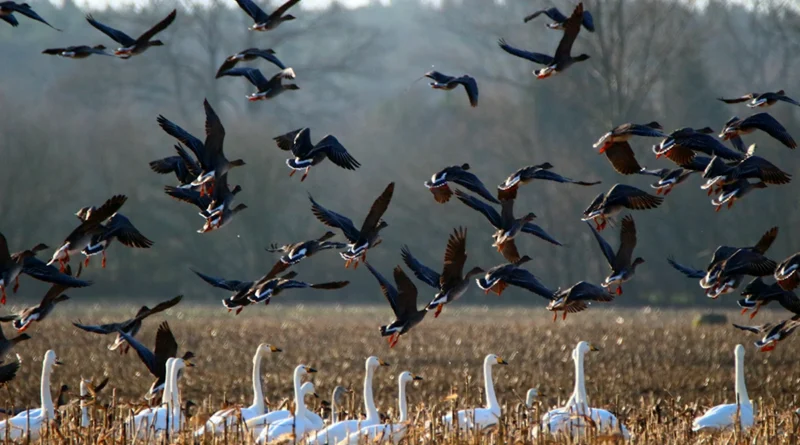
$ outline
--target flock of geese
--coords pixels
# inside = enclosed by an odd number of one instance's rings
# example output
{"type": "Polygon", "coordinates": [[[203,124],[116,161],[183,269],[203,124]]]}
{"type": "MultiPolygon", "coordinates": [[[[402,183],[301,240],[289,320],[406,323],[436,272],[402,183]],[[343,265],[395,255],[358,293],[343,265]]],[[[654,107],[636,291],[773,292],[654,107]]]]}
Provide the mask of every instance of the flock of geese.
{"type": "MultiPolygon", "coordinates": [[[[555,319],[586,310],[594,302],[612,302],[645,259],[633,256],[638,237],[634,217],[628,214],[621,218],[619,247],[615,250],[600,233],[622,210],[656,210],[673,188],[698,173],[716,211],[730,207],[753,191],[791,182],[791,176],[745,145],[741,136],[761,130],[791,150],[798,146],[786,129],[766,111],[743,118],[734,117],[724,124],[717,139],[712,128],[682,128],[666,134],[659,123],[623,123],[604,134],[594,145],[621,175],[648,175],[656,177],[654,195],[631,185],[617,184],[595,198],[582,215],[610,266],[610,273],[599,285],[584,281],[553,290],[522,266],[531,258],[520,254],[515,239],[527,233],[559,247],[563,244],[534,222],[534,212],[515,217],[514,206],[520,187],[537,179],[592,187],[600,181],[579,181],[557,174],[549,162],[524,167],[509,175],[492,194],[466,163],[443,168],[424,183],[437,203],[446,204],[452,197],[483,215],[494,230],[492,244],[507,262],[485,269],[474,265],[465,274],[467,229],[457,227],[448,238],[440,273],[422,263],[406,245],[401,248],[402,261],[418,280],[433,288],[436,295],[420,310],[417,305],[418,288],[400,265],[393,269],[394,285],[366,260],[367,251],[381,244],[380,232],[389,225],[383,218],[394,196],[394,183],[389,183],[371,205],[360,228],[348,217],[327,208],[309,194],[312,215],[327,227],[340,231],[347,242],[334,241],[332,230],[315,239],[268,247],[268,251],[282,254],[266,275],[250,281],[219,278],[193,270],[206,283],[231,293],[222,304],[237,314],[251,304],[266,303],[285,290],[300,288],[335,290],[347,286],[349,281],[310,283],[298,279],[291,267],[325,250],[338,250],[347,267],[363,263],[378,283],[393,312],[394,320],[379,330],[393,348],[401,336],[421,323],[431,310],[437,318],[445,306],[458,300],[475,280],[482,291],[500,294],[511,284],[544,298],[555,319]],[[636,138],[659,138],[652,152],[675,163],[677,168],[652,170],[640,165],[630,143],[636,138]]],[[[117,194],[99,206],[79,209],[77,226],[58,245],[48,263],[36,257],[49,246],[42,244],[13,254],[0,233],[0,286],[4,305],[10,286],[16,292],[22,274],[53,284],[39,304],[0,318],[0,322],[12,322],[19,335],[13,338],[0,337],[0,357],[31,336],[23,333],[32,323],[44,321],[58,303],[68,300],[65,290],[92,285],[79,277],[92,256],[100,255],[105,268],[107,251],[114,240],[129,248],[150,248],[153,244],[120,211],[128,198],[117,194]],[[74,275],[69,260],[80,255],[84,258],[74,275]]],[[[422,378],[405,371],[399,377],[399,420],[382,424],[372,397],[372,374],[386,363],[375,357],[367,359],[364,386],[364,419],[339,419],[335,413],[327,421],[306,407],[304,398],[315,393],[314,385],[301,379],[316,370],[303,364],[294,369],[294,410],[267,411],[261,386],[260,365],[263,355],[281,350],[263,343],[254,357],[252,406],[227,408],[212,415],[196,435],[223,433],[240,418],[261,444],[288,436],[316,444],[400,441],[411,424],[405,398],[406,384],[422,378]]],[[[779,232],[773,227],[752,247],[719,246],[704,271],[668,260],[677,271],[697,280],[711,299],[735,291],[747,277],[755,277],[744,288],[739,305],[753,317],[761,307],[775,301],[794,315],[775,324],[737,327],[763,336],[755,345],[762,351],[771,350],[800,325],[800,301],[793,291],[799,285],[800,252],[779,263],[764,256],[779,232]],[[763,280],[774,275],[774,284],[763,280]]],[[[163,116],[156,118],[161,129],[176,140],[174,155],[150,162],[151,169],[160,174],[174,174],[179,184],[163,189],[167,195],[196,207],[205,222],[197,232],[206,233],[225,227],[248,206],[234,203],[242,187],[229,185],[229,174],[246,161],[228,159],[223,151],[226,128],[206,99],[204,141],[163,116]]],[[[100,325],[74,323],[76,328],[89,333],[116,336],[109,349],[125,353],[132,347],[155,379],[145,396],[153,405],[129,417],[129,434],[179,430],[184,420],[178,382],[194,355],[190,350],[179,357],[177,342],[166,321],[159,326],[153,351],[135,338],[146,318],[179,304],[182,295],[150,307],[143,306],[132,319],[100,325]]],[[[591,15],[580,2],[569,17],[552,8],[526,16],[525,22],[544,14],[552,20],[546,27],[564,32],[553,56],[515,48],[502,39],[498,43],[505,52],[544,66],[533,72],[540,80],[558,74],[590,56],[570,54],[581,29],[596,31],[591,15]]],[[[548,433],[581,434],[589,423],[604,426],[627,438],[631,435],[611,412],[589,406],[583,375],[584,354],[597,349],[582,341],[573,352],[576,369],[575,391],[566,405],[544,414],[540,427],[548,433]]],[[[294,70],[282,63],[271,49],[249,48],[226,58],[216,75],[246,77],[257,89],[247,100],[266,100],[299,86],[283,81],[296,78],[294,70]],[[256,68],[235,66],[261,59],[270,62],[281,70],[268,79],[256,68]]],[[[357,170],[362,164],[331,134],[314,143],[308,127],[274,137],[275,146],[292,155],[286,161],[291,176],[302,169],[304,182],[312,168],[327,159],[342,169],[357,170]]],[[[47,49],[43,53],[77,59],[98,55],[129,59],[165,42],[153,38],[176,20],[176,10],[136,39],[87,15],[87,22],[121,46],[110,54],[103,45],[84,45],[47,49]]],[[[43,357],[41,408],[22,411],[0,423],[0,437],[36,437],[55,415],[49,384],[51,371],[58,361],[52,349],[43,357]]],[[[736,404],[717,406],[694,422],[694,430],[731,428],[738,420],[742,428],[752,427],[754,412],[745,388],[743,371],[744,347],[736,345],[736,404]]],[[[439,426],[481,431],[497,423],[501,415],[492,380],[492,366],[507,363],[492,353],[484,361],[486,406],[455,412],[436,420],[439,426]]],[[[252,31],[268,31],[296,18],[286,12],[300,0],[290,0],[268,15],[251,0],[235,0],[253,20],[252,31]]],[[[478,82],[469,75],[454,77],[433,70],[425,74],[433,89],[450,90],[463,86],[473,107],[478,105],[478,82]]],[[[763,109],[781,102],[800,106],[781,90],[719,100],[763,109]]],[[[18,27],[16,13],[51,26],[27,4],[0,1],[0,19],[18,27]]],[[[0,365],[0,383],[10,383],[19,368],[19,362],[0,365]]],[[[87,405],[82,397],[82,423],[88,424],[87,405]]],[[[81,381],[82,394],[90,383],[81,381]]],[[[334,391],[334,401],[343,390],[334,391]]]]}

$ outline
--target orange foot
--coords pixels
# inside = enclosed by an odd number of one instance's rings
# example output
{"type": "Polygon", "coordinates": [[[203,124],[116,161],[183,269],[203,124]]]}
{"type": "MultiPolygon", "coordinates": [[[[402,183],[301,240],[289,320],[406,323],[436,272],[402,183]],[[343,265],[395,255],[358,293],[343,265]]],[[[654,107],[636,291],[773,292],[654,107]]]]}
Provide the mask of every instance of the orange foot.
{"type": "Polygon", "coordinates": [[[664,196],[668,195],[671,191],[673,187],[674,186],[671,186],[667,188],[664,192],[664,196]]]}
{"type": "Polygon", "coordinates": [[[709,187],[707,191],[707,195],[710,196],[712,195],[714,189],[712,188],[714,187],[709,187]]]}
{"type": "Polygon", "coordinates": [[[754,312],[753,311],[750,315],[750,319],[753,319],[755,317],[759,310],[759,308],[757,307],[754,312]]]}
{"type": "Polygon", "coordinates": [[[240,307],[236,310],[235,315],[239,315],[243,309],[243,307],[240,307]]]}
{"type": "Polygon", "coordinates": [[[289,177],[292,177],[296,172],[296,170],[292,169],[293,170],[289,173],[289,177]]]}
{"type": "Polygon", "coordinates": [[[15,279],[15,284],[13,288],[13,291],[15,294],[18,290],[19,286],[19,274],[15,279]]]}
{"type": "Polygon", "coordinates": [[[439,304],[437,307],[437,308],[434,315],[435,318],[438,318],[443,309],[444,304],[439,304]]]}
{"type": "Polygon", "coordinates": [[[352,260],[348,259],[345,263],[345,267],[346,269],[349,268],[350,265],[352,260]]]}
{"type": "Polygon", "coordinates": [[[6,294],[5,287],[2,287],[2,295],[0,298],[0,304],[5,305],[6,303],[6,294]]]}
{"type": "Polygon", "coordinates": [[[750,308],[746,308],[742,309],[742,310],[740,314],[742,315],[746,314],[749,309],[750,308]]]}
{"type": "Polygon", "coordinates": [[[728,204],[728,209],[730,209],[733,205],[735,201],[732,199],[731,199],[728,204]]]}
{"type": "Polygon", "coordinates": [[[773,341],[766,345],[761,347],[760,350],[760,352],[768,352],[774,350],[776,347],[776,342],[773,341]]]}
{"type": "Polygon", "coordinates": [[[87,268],[89,265],[90,261],[90,257],[88,255],[84,260],[84,268],[87,268]]]}
{"type": "Polygon", "coordinates": [[[562,318],[562,320],[566,320],[567,316],[568,311],[567,313],[566,309],[563,313],[562,318]]]}
{"type": "Polygon", "coordinates": [[[623,291],[622,292],[622,287],[620,286],[618,286],[616,292],[617,295],[622,295],[623,291]]]}
{"type": "Polygon", "coordinates": [[[306,167],[304,175],[301,178],[301,182],[303,182],[305,180],[309,173],[310,167],[306,167]]]}
{"type": "Polygon", "coordinates": [[[722,207],[722,205],[718,205],[715,210],[715,212],[719,212],[722,207]]]}
{"type": "Polygon", "coordinates": [[[662,188],[658,188],[656,191],[656,195],[661,195],[662,191],[662,188]]]}
{"type": "Polygon", "coordinates": [[[102,268],[105,268],[106,266],[106,254],[105,250],[103,250],[102,255],[102,260],[101,264],[102,268]]]}

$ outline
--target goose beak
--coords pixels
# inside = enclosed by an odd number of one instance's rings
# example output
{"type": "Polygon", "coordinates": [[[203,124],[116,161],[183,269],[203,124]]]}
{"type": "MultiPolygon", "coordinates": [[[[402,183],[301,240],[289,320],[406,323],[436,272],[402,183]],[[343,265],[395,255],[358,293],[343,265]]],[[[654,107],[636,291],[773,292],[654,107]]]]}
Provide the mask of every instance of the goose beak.
{"type": "Polygon", "coordinates": [[[592,344],[589,344],[589,350],[593,352],[597,352],[601,350],[600,349],[592,344]]]}
{"type": "Polygon", "coordinates": [[[504,358],[498,357],[497,358],[497,364],[504,365],[508,365],[508,362],[503,359],[504,358]]]}
{"type": "Polygon", "coordinates": [[[420,376],[414,375],[412,379],[412,380],[416,381],[420,381],[424,380],[424,378],[420,376]]]}
{"type": "Polygon", "coordinates": [[[282,349],[279,348],[274,346],[270,345],[270,351],[273,352],[282,352],[282,349]]]}
{"type": "Polygon", "coordinates": [[[390,364],[389,363],[379,359],[379,365],[382,366],[390,366],[390,364]]]}
{"type": "Polygon", "coordinates": [[[315,373],[318,371],[314,368],[308,367],[307,369],[306,367],[306,372],[309,373],[315,373]]]}

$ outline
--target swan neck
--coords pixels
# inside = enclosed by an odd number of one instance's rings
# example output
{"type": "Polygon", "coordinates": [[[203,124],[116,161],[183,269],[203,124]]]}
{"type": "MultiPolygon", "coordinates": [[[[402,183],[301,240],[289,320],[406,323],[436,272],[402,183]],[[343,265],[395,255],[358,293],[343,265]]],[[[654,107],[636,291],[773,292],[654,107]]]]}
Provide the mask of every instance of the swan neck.
{"type": "Polygon", "coordinates": [[[492,375],[492,365],[489,360],[485,360],[484,365],[484,377],[485,391],[487,402],[487,406],[490,410],[499,409],[499,405],[496,397],[492,375]]]}
{"type": "Polygon", "coordinates": [[[735,374],[736,374],[735,387],[735,391],[738,405],[748,405],[751,403],[747,392],[744,374],[744,359],[743,355],[736,355],[735,374]]]}
{"type": "Polygon", "coordinates": [[[367,414],[367,420],[373,421],[379,418],[375,405],[373,397],[372,384],[373,379],[374,369],[368,366],[366,372],[364,383],[364,398],[365,410],[367,414]]]}
{"type": "Polygon", "coordinates": [[[263,394],[260,369],[263,356],[260,346],[253,360],[252,380],[253,390],[253,405],[259,413],[263,413],[265,406],[263,394]]]}
{"type": "Polygon", "coordinates": [[[168,405],[171,401],[171,380],[170,378],[172,370],[172,364],[174,361],[174,359],[168,359],[166,366],[166,375],[164,384],[164,388],[162,392],[162,398],[161,405],[168,405]]]}
{"type": "Polygon", "coordinates": [[[403,380],[400,380],[399,385],[399,393],[398,400],[400,413],[400,417],[399,422],[402,423],[406,422],[408,419],[408,412],[406,391],[407,381],[403,380]]]}
{"type": "Polygon", "coordinates": [[[178,360],[173,361],[172,370],[170,378],[171,385],[170,389],[171,395],[171,400],[172,406],[170,407],[173,412],[179,412],[181,403],[180,399],[180,395],[177,383],[178,373],[179,369],[178,364],[178,360]]]}
{"type": "Polygon", "coordinates": [[[581,351],[577,351],[575,359],[575,373],[576,377],[574,393],[574,402],[582,409],[588,409],[588,398],[586,392],[585,384],[584,361],[585,354],[581,351]]]}
{"type": "Polygon", "coordinates": [[[336,402],[335,391],[332,396],[331,405],[331,425],[338,422],[337,404],[336,402]]]}
{"type": "Polygon", "coordinates": [[[48,420],[52,420],[55,418],[55,414],[50,389],[50,377],[52,370],[52,365],[46,358],[43,363],[40,388],[41,392],[40,396],[41,398],[41,407],[46,413],[48,420]]]}
{"type": "Polygon", "coordinates": [[[295,405],[297,407],[299,407],[303,397],[301,394],[301,368],[298,367],[295,371],[293,378],[295,405]]]}
{"type": "Polygon", "coordinates": [[[81,380],[80,389],[80,393],[81,399],[80,403],[81,411],[81,427],[88,427],[90,422],[89,423],[88,410],[88,402],[85,401],[86,396],[88,396],[88,391],[85,383],[81,380]]]}

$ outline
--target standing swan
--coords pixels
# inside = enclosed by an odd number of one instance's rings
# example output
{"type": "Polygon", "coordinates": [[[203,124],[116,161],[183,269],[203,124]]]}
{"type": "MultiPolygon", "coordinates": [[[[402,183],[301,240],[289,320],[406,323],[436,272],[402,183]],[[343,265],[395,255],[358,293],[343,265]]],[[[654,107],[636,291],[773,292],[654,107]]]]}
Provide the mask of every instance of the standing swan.
{"type": "MultiPolygon", "coordinates": [[[[501,410],[495,393],[491,367],[497,364],[504,365],[508,364],[506,361],[494,354],[490,354],[485,357],[483,366],[485,390],[487,404],[485,408],[476,408],[457,411],[458,427],[462,430],[475,430],[480,431],[489,426],[495,425],[501,414],[501,410]]],[[[453,429],[453,419],[451,414],[444,415],[441,420],[447,429],[453,429]]]]}
{"type": "MultiPolygon", "coordinates": [[[[292,416],[292,412],[288,410],[275,411],[252,418],[246,422],[246,426],[254,432],[254,436],[258,437],[262,429],[266,426],[288,418],[292,416]]],[[[302,364],[296,367],[293,376],[293,386],[296,404],[298,398],[302,398],[301,391],[302,377],[312,373],[317,373],[316,369],[310,367],[302,364]]]]}
{"type": "Polygon", "coordinates": [[[707,430],[725,430],[732,429],[735,424],[736,417],[739,417],[742,430],[748,429],[754,425],[754,414],[753,407],[748,395],[745,383],[744,370],[744,359],[745,351],[743,346],[740,344],[735,347],[735,387],[736,403],[719,405],[710,409],[702,416],[695,419],[692,428],[693,431],[707,430]]]}
{"type": "Polygon", "coordinates": [[[36,409],[24,411],[10,419],[0,422],[0,437],[15,440],[25,437],[35,440],[39,438],[41,429],[50,421],[54,420],[55,416],[55,412],[50,389],[50,376],[55,365],[62,365],[57,359],[56,354],[53,350],[48,350],[45,354],[43,361],[41,379],[41,409],[36,409]]]}
{"type": "MultiPolygon", "coordinates": [[[[311,417],[312,412],[308,410],[305,404],[305,395],[312,394],[317,398],[313,383],[307,382],[302,385],[300,392],[296,398],[294,416],[285,419],[271,425],[267,428],[263,429],[256,441],[257,445],[271,442],[289,435],[293,433],[295,438],[302,438],[307,434],[322,428],[323,425],[321,419],[316,423],[311,417]]],[[[293,443],[297,443],[296,439],[293,443]]]]}
{"type": "Polygon", "coordinates": [[[281,349],[269,344],[261,343],[258,347],[253,359],[252,379],[253,391],[253,404],[246,408],[236,407],[224,409],[217,412],[209,418],[205,425],[198,430],[194,435],[203,435],[207,429],[219,433],[224,432],[226,424],[229,428],[238,417],[237,412],[239,413],[242,421],[246,421],[258,416],[265,414],[266,409],[262,387],[261,374],[260,370],[262,358],[268,353],[278,352],[282,352],[281,349]]]}
{"type": "Polygon", "coordinates": [[[355,433],[350,434],[346,439],[339,442],[339,445],[357,445],[361,443],[377,444],[378,443],[392,443],[396,445],[405,437],[409,421],[406,394],[406,387],[407,383],[417,380],[423,380],[423,378],[412,374],[411,372],[405,371],[398,378],[399,393],[398,398],[400,417],[397,424],[384,424],[365,427],[355,433]]]}
{"type": "Polygon", "coordinates": [[[366,414],[366,419],[362,420],[346,420],[338,422],[316,433],[308,442],[309,445],[316,445],[335,444],[344,439],[350,434],[358,431],[362,428],[379,424],[380,418],[374,403],[372,385],[374,371],[380,366],[389,366],[389,364],[372,355],[366,361],[365,366],[366,370],[364,382],[364,402],[366,414]]]}
{"type": "Polygon", "coordinates": [[[596,351],[600,350],[587,342],[583,341],[577,345],[575,352],[576,368],[577,372],[576,377],[579,381],[576,382],[576,387],[577,395],[573,411],[577,411],[578,414],[589,416],[596,425],[597,431],[617,432],[621,431],[625,440],[629,440],[631,436],[629,432],[625,426],[621,424],[614,414],[604,409],[596,408],[591,408],[589,404],[585,386],[584,361],[585,354],[590,351],[596,351]]]}

